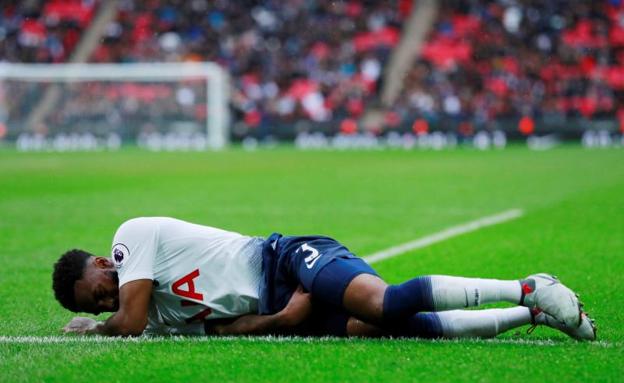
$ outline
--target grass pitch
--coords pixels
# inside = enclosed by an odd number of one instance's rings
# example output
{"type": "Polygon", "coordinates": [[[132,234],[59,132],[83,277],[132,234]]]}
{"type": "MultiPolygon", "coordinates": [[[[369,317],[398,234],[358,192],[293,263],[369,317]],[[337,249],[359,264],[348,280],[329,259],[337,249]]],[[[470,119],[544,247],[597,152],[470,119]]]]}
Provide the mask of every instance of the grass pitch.
{"type": "Polygon", "coordinates": [[[531,152],[518,146],[502,151],[480,152],[466,149],[438,152],[373,151],[369,152],[298,152],[288,148],[250,153],[236,150],[219,153],[150,153],[130,149],[117,153],[26,154],[0,150],[0,337],[35,336],[43,342],[15,343],[14,338],[0,339],[0,381],[298,381],[495,381],[561,381],[582,380],[619,381],[624,373],[624,278],[624,151],[615,149],[594,151],[568,146],[545,152],[531,152]],[[492,341],[442,341],[275,338],[165,338],[129,340],[69,337],[48,339],[39,337],[60,335],[60,328],[74,316],[55,303],[51,289],[52,263],[70,247],[79,247],[107,256],[114,231],[121,222],[135,216],[166,215],[254,235],[269,235],[273,230],[288,234],[329,234],[344,243],[362,256],[451,226],[511,208],[524,208],[523,218],[474,232],[375,264],[375,268],[390,282],[399,282],[418,275],[433,273],[516,279],[538,271],[552,272],[578,292],[598,325],[600,342],[582,345],[548,328],[538,328],[532,335],[512,331],[492,341]]]}

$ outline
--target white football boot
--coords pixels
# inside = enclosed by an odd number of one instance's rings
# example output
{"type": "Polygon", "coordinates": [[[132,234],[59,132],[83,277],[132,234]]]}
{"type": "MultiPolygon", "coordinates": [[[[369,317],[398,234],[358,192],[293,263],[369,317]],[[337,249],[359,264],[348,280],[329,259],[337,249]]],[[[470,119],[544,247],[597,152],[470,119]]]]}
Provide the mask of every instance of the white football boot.
{"type": "Polygon", "coordinates": [[[520,281],[522,289],[522,296],[520,304],[531,309],[539,309],[570,328],[582,325],[581,306],[575,293],[564,285],[554,276],[542,273],[528,276],[527,278],[520,281]]]}
{"type": "Polygon", "coordinates": [[[548,314],[538,309],[532,309],[531,312],[533,325],[526,331],[530,334],[539,325],[545,325],[563,332],[574,339],[581,341],[592,341],[596,340],[596,327],[594,321],[584,312],[581,313],[581,322],[580,326],[571,327],[557,320],[548,314]]]}

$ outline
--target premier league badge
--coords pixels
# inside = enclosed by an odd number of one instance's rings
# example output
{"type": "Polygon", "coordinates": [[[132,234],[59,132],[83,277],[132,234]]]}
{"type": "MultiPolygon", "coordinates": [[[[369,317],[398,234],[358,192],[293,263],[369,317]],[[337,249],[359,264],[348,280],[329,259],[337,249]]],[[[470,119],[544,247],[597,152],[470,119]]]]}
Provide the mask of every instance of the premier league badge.
{"type": "Polygon", "coordinates": [[[122,243],[118,243],[113,246],[112,251],[112,255],[113,263],[115,264],[116,268],[120,268],[129,255],[129,251],[127,247],[123,244],[122,243]]]}

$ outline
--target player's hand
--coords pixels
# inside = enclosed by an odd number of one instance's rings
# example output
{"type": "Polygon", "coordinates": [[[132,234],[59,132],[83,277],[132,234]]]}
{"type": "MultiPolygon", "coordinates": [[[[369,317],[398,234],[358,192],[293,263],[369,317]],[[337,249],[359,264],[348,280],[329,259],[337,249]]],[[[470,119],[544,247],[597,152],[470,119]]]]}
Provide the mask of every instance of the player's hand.
{"type": "Polygon", "coordinates": [[[310,293],[305,293],[301,284],[294,292],[285,308],[280,313],[283,322],[285,326],[293,327],[298,325],[306,319],[310,314],[312,310],[312,302],[310,293]]]}
{"type": "Polygon", "coordinates": [[[75,317],[63,328],[63,332],[66,333],[89,334],[94,332],[95,329],[99,322],[91,318],[83,317],[75,317]]]}

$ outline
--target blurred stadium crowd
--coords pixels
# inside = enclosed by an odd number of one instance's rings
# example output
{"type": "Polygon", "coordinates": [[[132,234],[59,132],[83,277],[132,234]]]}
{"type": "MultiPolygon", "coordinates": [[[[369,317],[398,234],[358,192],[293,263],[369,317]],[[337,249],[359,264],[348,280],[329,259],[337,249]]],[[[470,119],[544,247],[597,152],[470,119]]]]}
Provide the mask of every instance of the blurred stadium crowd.
{"type": "MultiPolygon", "coordinates": [[[[228,69],[233,79],[232,107],[239,133],[269,134],[281,124],[292,130],[295,122],[305,121],[349,133],[361,129],[359,122],[369,108],[381,109],[384,117],[379,125],[371,128],[377,133],[402,127],[420,132],[432,126],[448,127],[468,135],[479,129],[497,130],[501,121],[512,121],[526,134],[533,132],[535,120],[556,125],[579,121],[611,121],[624,130],[624,0],[581,1],[483,0],[440,0],[438,16],[426,38],[421,54],[408,73],[397,102],[385,107],[379,102],[384,70],[414,5],[410,0],[376,1],[280,0],[209,1],[205,0],[121,0],[114,18],[87,60],[91,62],[216,61],[228,69]]],[[[97,0],[5,0],[0,15],[0,59],[11,62],[67,62],[102,3],[97,0]]],[[[54,112],[58,121],[105,115],[109,124],[129,118],[145,121],[165,113],[206,119],[205,107],[199,100],[202,87],[181,83],[175,89],[156,84],[102,85],[68,92],[66,106],[54,112]]],[[[29,105],[17,105],[10,113],[26,113],[29,105]]]]}
{"type": "Polygon", "coordinates": [[[516,1],[505,0],[501,1],[456,1],[444,2],[440,17],[423,51],[422,58],[410,73],[402,99],[408,108],[412,108],[433,119],[441,115],[467,118],[480,125],[500,118],[529,116],[549,120],[561,120],[567,117],[602,118],[624,117],[624,9],[622,1],[516,1]]]}

